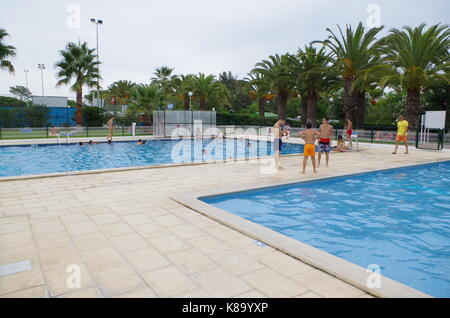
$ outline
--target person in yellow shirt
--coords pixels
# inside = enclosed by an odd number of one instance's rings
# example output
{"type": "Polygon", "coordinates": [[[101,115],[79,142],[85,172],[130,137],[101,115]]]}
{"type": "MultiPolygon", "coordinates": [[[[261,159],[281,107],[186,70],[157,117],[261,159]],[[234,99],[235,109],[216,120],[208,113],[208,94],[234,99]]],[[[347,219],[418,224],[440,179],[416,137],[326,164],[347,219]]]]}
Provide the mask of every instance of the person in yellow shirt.
{"type": "Polygon", "coordinates": [[[409,154],[408,147],[407,139],[408,129],[408,123],[401,114],[397,123],[397,132],[395,148],[394,152],[391,154],[396,154],[397,152],[398,146],[400,142],[404,142],[406,151],[405,150],[405,154],[409,154]]]}

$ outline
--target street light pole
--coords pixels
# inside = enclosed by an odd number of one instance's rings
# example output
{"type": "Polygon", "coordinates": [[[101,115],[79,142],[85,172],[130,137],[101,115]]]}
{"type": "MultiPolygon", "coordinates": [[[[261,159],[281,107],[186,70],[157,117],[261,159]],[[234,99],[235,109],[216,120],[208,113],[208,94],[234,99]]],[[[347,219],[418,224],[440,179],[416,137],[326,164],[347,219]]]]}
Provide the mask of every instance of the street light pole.
{"type": "Polygon", "coordinates": [[[28,82],[28,74],[29,70],[26,69],[24,70],[26,82],[26,88],[29,89],[28,82]]]}
{"type": "Polygon", "coordinates": [[[189,99],[189,109],[191,112],[191,104],[193,93],[194,92],[190,92],[188,93],[189,99]]]}
{"type": "Polygon", "coordinates": [[[97,106],[101,106],[99,105],[100,97],[99,89],[100,83],[99,64],[99,24],[103,24],[103,20],[102,20],[91,18],[90,21],[95,24],[96,24],[96,46],[97,46],[96,50],[97,60],[97,70],[98,74],[97,81],[97,106]]]}
{"type": "Polygon", "coordinates": [[[41,71],[41,76],[42,92],[42,96],[44,96],[44,85],[43,74],[43,70],[45,70],[45,65],[43,64],[38,64],[38,67],[41,71]]]}

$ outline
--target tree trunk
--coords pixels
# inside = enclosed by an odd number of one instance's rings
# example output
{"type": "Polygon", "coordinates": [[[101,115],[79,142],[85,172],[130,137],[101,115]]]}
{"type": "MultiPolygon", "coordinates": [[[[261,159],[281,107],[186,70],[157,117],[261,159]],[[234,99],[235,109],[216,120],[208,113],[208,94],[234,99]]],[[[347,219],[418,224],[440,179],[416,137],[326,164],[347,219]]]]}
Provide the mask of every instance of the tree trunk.
{"type": "Polygon", "coordinates": [[[311,93],[306,97],[307,111],[307,122],[310,122],[313,126],[314,127],[316,123],[317,106],[318,96],[316,93],[311,93]]]}
{"type": "Polygon", "coordinates": [[[348,78],[344,78],[344,93],[343,100],[345,116],[345,119],[349,119],[353,122],[355,123],[356,121],[356,115],[358,102],[357,93],[356,91],[354,92],[351,91],[351,87],[353,82],[353,78],[347,77],[348,78]]]}
{"type": "Polygon", "coordinates": [[[421,93],[419,89],[408,89],[406,99],[406,119],[409,123],[409,127],[414,128],[419,124],[419,119],[422,111],[421,107],[420,102],[421,93]]]}
{"type": "Polygon", "coordinates": [[[306,97],[302,95],[301,100],[300,112],[301,118],[301,122],[302,124],[306,124],[307,120],[307,104],[306,97]]]}
{"type": "Polygon", "coordinates": [[[260,97],[258,100],[258,106],[259,116],[262,118],[266,117],[265,116],[265,105],[266,101],[264,97],[260,97]]]}
{"type": "Polygon", "coordinates": [[[187,110],[189,110],[190,106],[189,96],[190,95],[186,94],[185,93],[183,101],[184,105],[184,109],[187,110]]]}
{"type": "Polygon", "coordinates": [[[278,92],[277,99],[277,103],[278,119],[286,119],[286,112],[288,97],[288,90],[286,89],[279,89],[278,92]]]}
{"type": "Polygon", "coordinates": [[[76,92],[77,111],[76,112],[76,123],[81,126],[83,122],[82,111],[82,89],[81,89],[76,92]]]}
{"type": "Polygon", "coordinates": [[[199,102],[200,110],[204,110],[202,111],[206,110],[206,99],[203,97],[201,97],[199,102]]]}
{"type": "Polygon", "coordinates": [[[367,109],[366,92],[364,91],[357,91],[359,92],[355,92],[357,97],[357,107],[355,115],[355,122],[354,122],[356,126],[360,126],[364,125],[365,117],[367,109]]]}

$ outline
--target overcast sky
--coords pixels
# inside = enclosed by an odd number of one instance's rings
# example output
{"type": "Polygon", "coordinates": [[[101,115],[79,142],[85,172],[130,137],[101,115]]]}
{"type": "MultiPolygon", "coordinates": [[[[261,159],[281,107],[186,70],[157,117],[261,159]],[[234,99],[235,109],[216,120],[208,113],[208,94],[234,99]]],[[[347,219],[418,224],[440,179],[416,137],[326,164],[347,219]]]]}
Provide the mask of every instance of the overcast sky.
{"type": "Polygon", "coordinates": [[[29,70],[28,77],[29,87],[33,94],[41,95],[41,79],[37,63],[44,63],[47,67],[44,73],[44,83],[45,95],[74,97],[67,87],[55,87],[56,81],[54,63],[59,60],[59,51],[70,41],[86,41],[93,49],[96,44],[95,25],[90,22],[90,18],[103,19],[104,23],[99,29],[99,52],[104,88],[116,80],[125,79],[147,84],[155,68],[164,65],[175,68],[175,74],[195,73],[199,72],[217,74],[223,71],[231,71],[241,77],[245,76],[257,62],[271,54],[293,52],[311,41],[324,39],[327,35],[326,28],[336,29],[337,24],[377,23],[376,11],[380,9],[380,22],[388,29],[408,25],[415,26],[423,22],[429,24],[440,23],[450,23],[450,1],[446,0],[368,0],[157,0],[71,0],[0,0],[0,27],[5,28],[10,35],[5,42],[17,48],[17,56],[13,61],[16,71],[14,76],[4,71],[0,72],[0,94],[8,94],[11,85],[25,85],[25,69],[29,70]]]}

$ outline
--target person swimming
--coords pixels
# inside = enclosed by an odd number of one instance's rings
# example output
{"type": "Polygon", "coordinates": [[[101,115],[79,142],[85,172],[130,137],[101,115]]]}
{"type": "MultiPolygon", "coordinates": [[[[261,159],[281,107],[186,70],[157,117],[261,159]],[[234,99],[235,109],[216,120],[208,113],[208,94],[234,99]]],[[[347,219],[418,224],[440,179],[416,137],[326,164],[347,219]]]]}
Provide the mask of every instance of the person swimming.
{"type": "Polygon", "coordinates": [[[91,140],[87,143],[90,145],[96,144],[97,143],[92,140],[91,140]]]}
{"type": "Polygon", "coordinates": [[[141,139],[140,138],[137,142],[138,145],[144,145],[145,143],[145,141],[141,139]]]}
{"type": "Polygon", "coordinates": [[[83,142],[80,141],[78,144],[81,146],[83,145],[83,142]]]}

